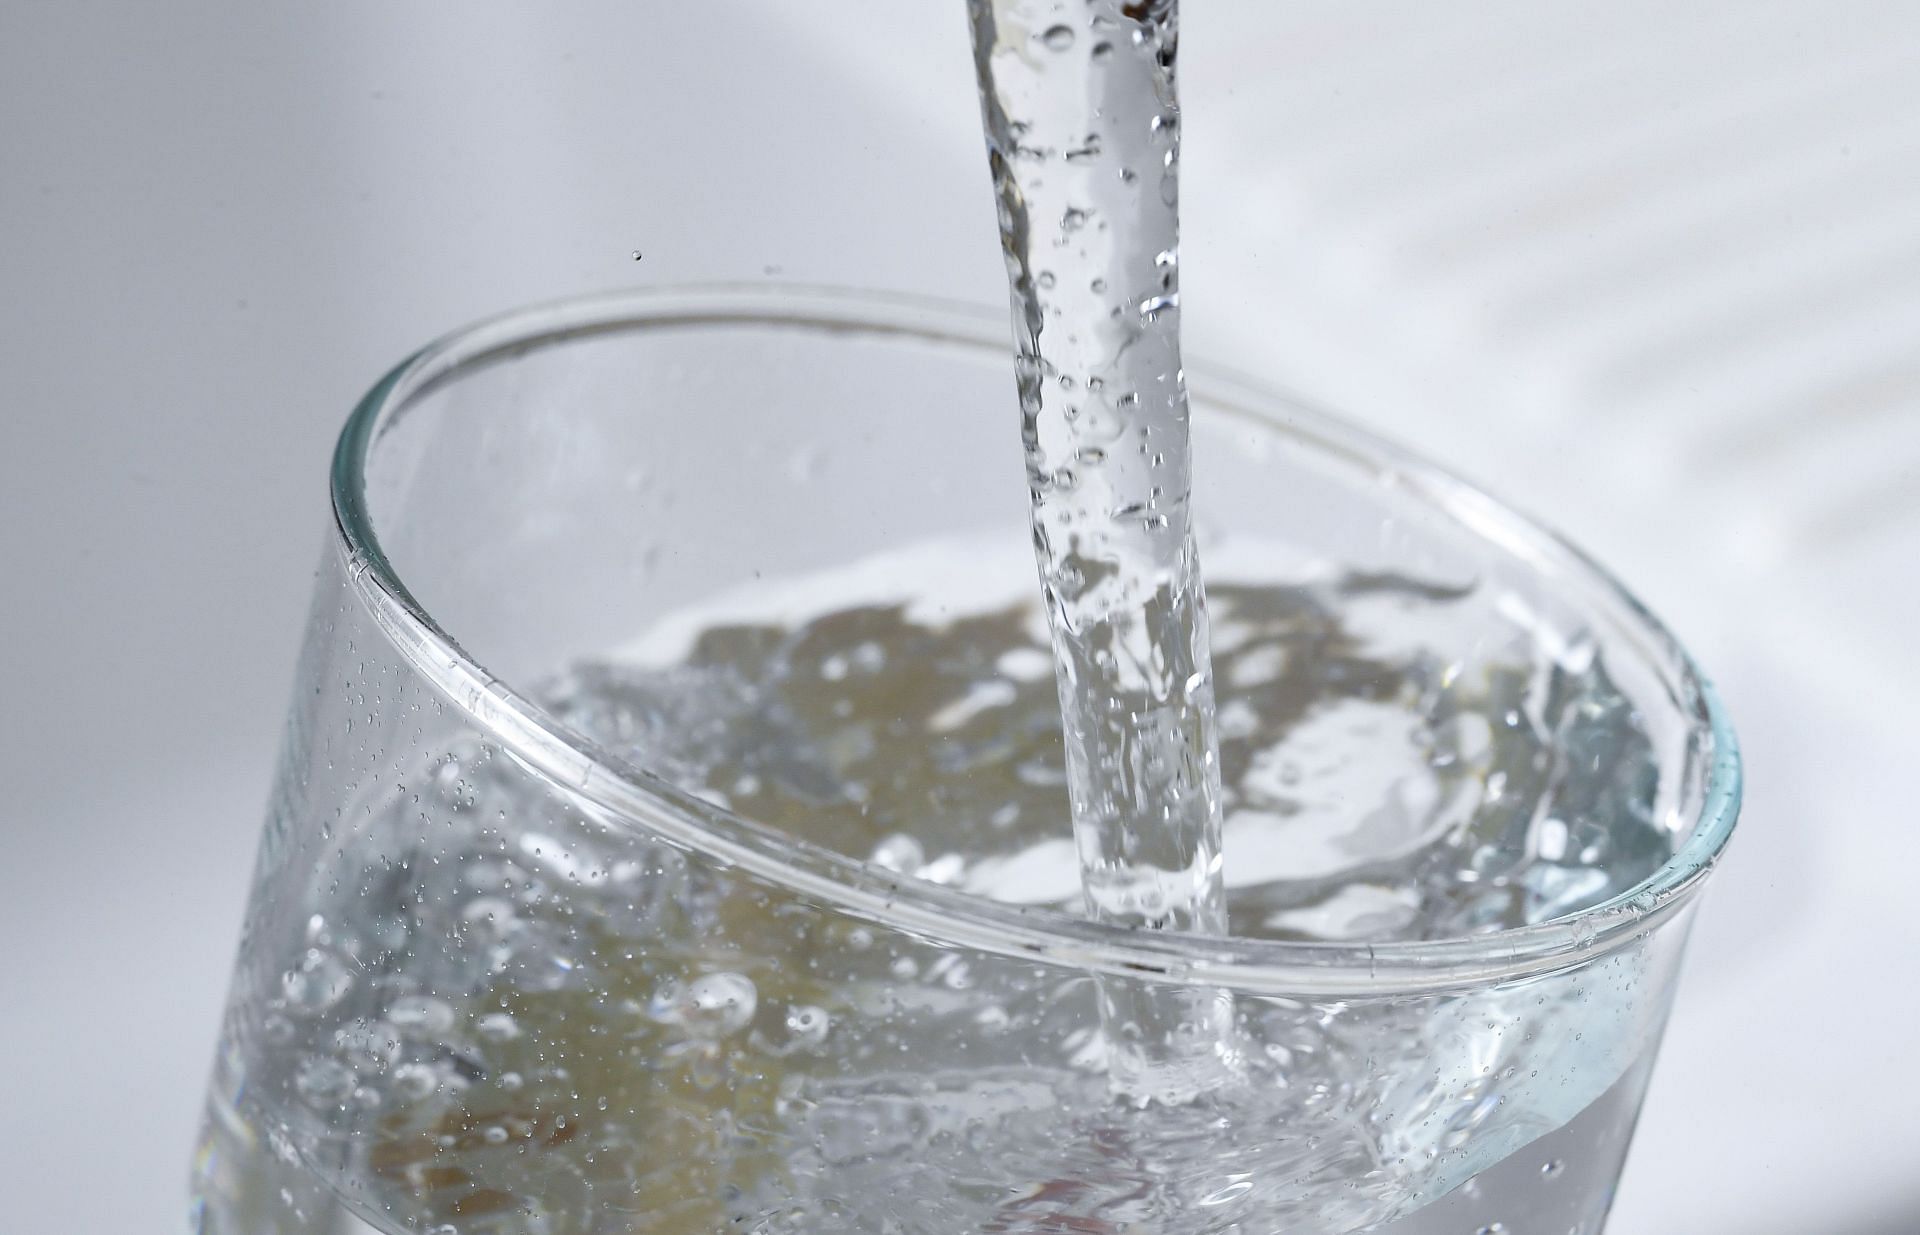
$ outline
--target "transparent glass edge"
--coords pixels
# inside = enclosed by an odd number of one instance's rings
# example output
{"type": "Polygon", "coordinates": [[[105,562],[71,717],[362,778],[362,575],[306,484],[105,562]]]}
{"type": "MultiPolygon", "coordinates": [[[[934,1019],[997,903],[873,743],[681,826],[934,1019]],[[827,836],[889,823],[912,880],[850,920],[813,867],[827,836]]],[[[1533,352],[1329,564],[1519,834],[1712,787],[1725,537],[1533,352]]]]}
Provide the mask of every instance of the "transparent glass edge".
{"type": "Polygon", "coordinates": [[[1608,570],[1546,526],[1390,441],[1230,371],[1195,368],[1199,387],[1215,372],[1224,389],[1195,398],[1226,413],[1272,422],[1255,404],[1285,406],[1288,431],[1372,468],[1387,464],[1458,516],[1463,498],[1493,517],[1500,530],[1567,558],[1616,600],[1671,654],[1695,688],[1711,746],[1699,814],[1683,846],[1647,880],[1573,916],[1479,936],[1370,945],[1151,935],[1105,926],[1061,912],[1005,905],[880,870],[714,807],[602,752],[477,664],[412,596],[380,548],[359,478],[384,413],[474,366],[586,335],[639,327],[713,323],[783,325],[904,335],[930,343],[993,345],[1006,328],[993,309],[924,297],[809,285],[711,284],[615,292],[508,311],[443,336],[388,372],[357,405],[342,431],[330,470],[337,549],[348,581],[382,633],[410,665],[527,767],[583,801],[605,824],[631,826],[876,924],[953,944],[1140,980],[1226,986],[1246,993],[1340,997],[1443,994],[1549,976],[1612,954],[1650,933],[1691,899],[1721,855],[1737,820],[1743,784],[1737,739],[1717,693],[1678,641],[1608,570]]]}

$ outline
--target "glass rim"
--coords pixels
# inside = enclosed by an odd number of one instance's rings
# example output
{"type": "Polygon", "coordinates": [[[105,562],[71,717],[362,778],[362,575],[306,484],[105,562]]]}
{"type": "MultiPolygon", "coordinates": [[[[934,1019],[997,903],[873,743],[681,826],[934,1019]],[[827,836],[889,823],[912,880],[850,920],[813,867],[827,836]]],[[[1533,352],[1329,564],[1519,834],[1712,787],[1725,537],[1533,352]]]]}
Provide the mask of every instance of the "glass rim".
{"type": "Polygon", "coordinates": [[[338,440],[330,476],[337,540],[348,580],[381,631],[406,660],[514,758],[564,790],[603,825],[641,831],[872,923],[945,943],[1140,980],[1225,987],[1254,995],[1347,997],[1444,993],[1549,975],[1632,944],[1688,903],[1724,850],[1739,812],[1742,773],[1736,739],[1718,695],[1679,642],[1610,573],[1558,534],[1416,454],[1267,385],[1218,368],[1188,365],[1196,411],[1244,418],[1370,469],[1482,535],[1565,566],[1612,606],[1642,649],[1671,656],[1708,744],[1705,784],[1685,842],[1660,868],[1636,885],[1572,915],[1487,933],[1431,940],[1369,943],[1273,940],[1150,932],[1102,924],[1064,911],[1004,903],[884,870],[698,799],[597,746],[480,666],[415,598],[383,552],[366,502],[364,466],[382,433],[424,393],[487,365],[586,336],[656,328],[711,326],[806,328],[1005,352],[1012,359],[1005,311],[919,296],[816,285],[714,284],[638,288],[547,303],[501,313],[441,337],[390,370],[355,407],[338,440]]]}

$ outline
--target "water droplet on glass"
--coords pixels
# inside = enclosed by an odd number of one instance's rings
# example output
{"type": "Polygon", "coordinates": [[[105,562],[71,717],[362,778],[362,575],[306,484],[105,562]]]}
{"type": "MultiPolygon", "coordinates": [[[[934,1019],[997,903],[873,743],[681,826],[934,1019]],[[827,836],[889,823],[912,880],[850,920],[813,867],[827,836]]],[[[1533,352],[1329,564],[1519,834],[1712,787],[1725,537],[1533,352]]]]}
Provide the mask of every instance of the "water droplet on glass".
{"type": "Polygon", "coordinates": [[[1071,48],[1075,41],[1075,33],[1068,25],[1060,24],[1048,28],[1041,36],[1042,43],[1050,50],[1058,52],[1071,48]]]}

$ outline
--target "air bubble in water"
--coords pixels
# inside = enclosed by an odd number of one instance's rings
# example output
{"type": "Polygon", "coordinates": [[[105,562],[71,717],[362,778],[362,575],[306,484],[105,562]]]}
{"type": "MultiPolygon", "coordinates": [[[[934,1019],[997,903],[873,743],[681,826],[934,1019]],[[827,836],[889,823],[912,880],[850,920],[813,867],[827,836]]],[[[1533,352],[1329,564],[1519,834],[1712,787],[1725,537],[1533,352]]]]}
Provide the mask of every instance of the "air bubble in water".
{"type": "Polygon", "coordinates": [[[342,1027],[334,1033],[334,1049],[349,1066],[363,1073],[382,1073],[395,1062],[401,1050],[394,1025],[376,1020],[342,1027]]]}
{"type": "Polygon", "coordinates": [[[1164,294],[1150,297],[1141,301],[1137,307],[1142,318],[1149,321],[1156,319],[1169,310],[1177,308],[1179,304],[1178,294],[1164,294]]]}
{"type": "Polygon", "coordinates": [[[671,979],[655,992],[649,1012],[656,1021],[679,1027],[692,1037],[715,1039],[739,1032],[751,1022],[757,1005],[757,988],[750,978],[735,972],[705,974],[686,985],[671,979]]]}
{"type": "Polygon", "coordinates": [[[1041,36],[1043,44],[1050,50],[1058,52],[1068,50],[1075,43],[1075,33],[1068,25],[1060,24],[1048,28],[1041,36]]]}
{"type": "Polygon", "coordinates": [[[520,1037],[522,1033],[519,1025],[509,1013],[497,1012],[481,1017],[475,1026],[475,1031],[482,1040],[493,1043],[504,1043],[520,1037]]]}
{"type": "Polygon", "coordinates": [[[267,1130],[267,1140],[270,1150],[275,1158],[284,1163],[297,1166],[300,1161],[298,1151],[284,1128],[270,1126],[267,1130]]]}
{"type": "Polygon", "coordinates": [[[302,1065],[295,1079],[295,1085],[302,1097],[317,1106],[326,1107],[336,1104],[350,1092],[354,1083],[354,1073],[349,1067],[334,1058],[318,1056],[309,1059],[302,1065]]]}
{"type": "Polygon", "coordinates": [[[389,1084],[395,1095],[403,1101],[419,1101],[432,1094],[439,1085],[440,1077],[435,1068],[422,1063],[406,1063],[393,1070],[389,1084]]]}
{"type": "Polygon", "coordinates": [[[1250,1192],[1255,1185],[1248,1179],[1238,1179],[1200,1199],[1199,1204],[1210,1207],[1228,1204],[1250,1192]]]}
{"type": "Polygon", "coordinates": [[[807,1047],[817,1046],[825,1040],[830,1027],[830,1016],[822,1009],[812,1005],[795,1005],[788,1009],[785,1020],[786,1029],[795,1045],[807,1047]]]}
{"type": "Polygon", "coordinates": [[[451,1028],[455,1018],[453,1009],[443,1001],[426,995],[410,995],[397,998],[387,1010],[386,1020],[404,1036],[432,1038],[443,1034],[451,1028]]]}
{"type": "Polygon", "coordinates": [[[353,977],[342,960],[332,953],[310,948],[297,968],[286,971],[282,976],[282,987],[288,1006],[294,1010],[311,1014],[322,1012],[338,1003],[352,986],[353,977]]]}

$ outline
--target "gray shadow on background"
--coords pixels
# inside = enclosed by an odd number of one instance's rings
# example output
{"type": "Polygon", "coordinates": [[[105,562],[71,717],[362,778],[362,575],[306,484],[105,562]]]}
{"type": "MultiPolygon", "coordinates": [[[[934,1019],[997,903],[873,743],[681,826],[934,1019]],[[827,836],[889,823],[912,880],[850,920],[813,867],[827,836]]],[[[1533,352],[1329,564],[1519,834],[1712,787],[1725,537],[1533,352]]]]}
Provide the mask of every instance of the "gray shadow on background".
{"type": "Polygon", "coordinates": [[[1873,1213],[1835,1218],[1825,1223],[1817,1232],[1809,1231],[1804,1225],[1774,1226],[1752,1231],[1749,1235],[1913,1235],[1920,1230],[1920,1190],[1896,1207],[1875,1206],[1873,1213]]]}

